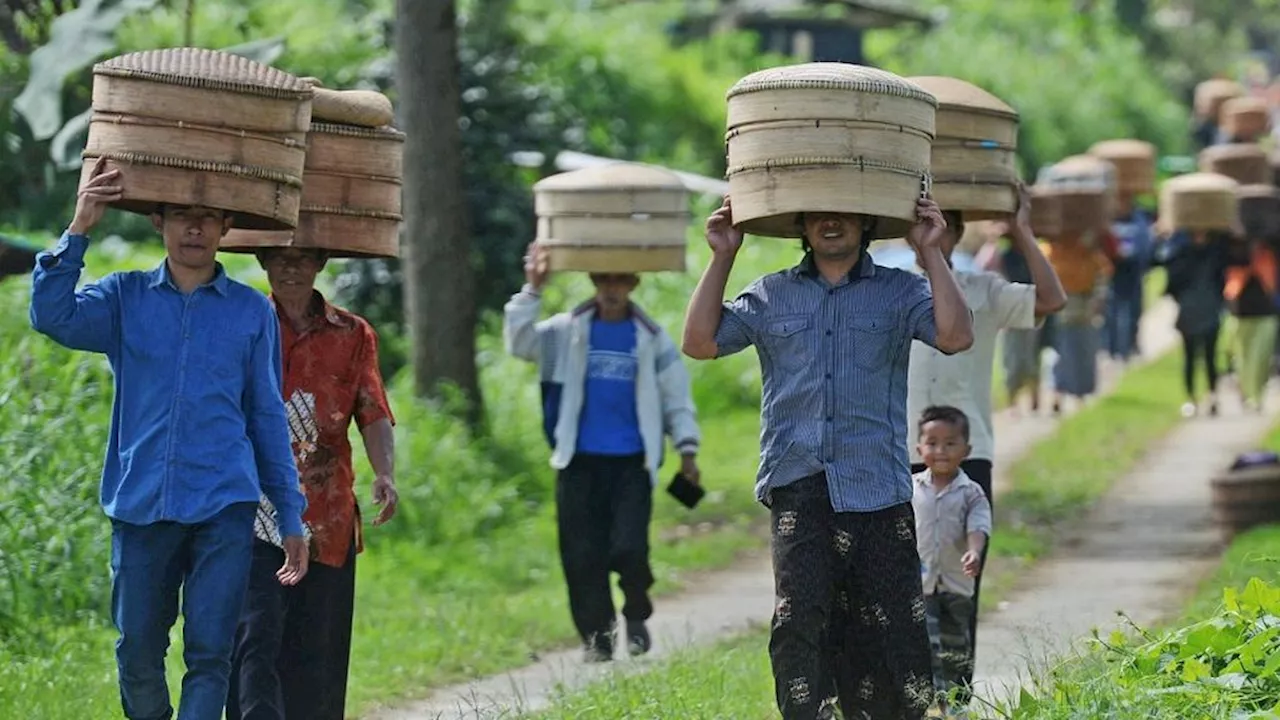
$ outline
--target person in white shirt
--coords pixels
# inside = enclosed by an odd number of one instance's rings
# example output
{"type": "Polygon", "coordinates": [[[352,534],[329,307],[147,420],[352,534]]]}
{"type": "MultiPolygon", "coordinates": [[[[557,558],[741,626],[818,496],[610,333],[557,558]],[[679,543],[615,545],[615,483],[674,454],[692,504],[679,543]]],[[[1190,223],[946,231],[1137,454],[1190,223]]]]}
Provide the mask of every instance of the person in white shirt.
{"type": "MultiPolygon", "coordinates": [[[[1019,204],[1011,230],[1011,241],[1024,257],[1033,282],[1029,284],[1010,282],[996,273],[975,271],[954,271],[956,280],[973,315],[973,344],[968,350],[952,355],[944,354],[919,342],[912,342],[908,375],[907,418],[920,418],[926,407],[943,405],[959,408],[969,419],[972,450],[961,466],[967,476],[981,488],[990,504],[994,505],[992,489],[994,446],[992,413],[992,384],[996,342],[1000,330],[1007,328],[1029,329],[1037,327],[1042,318],[1061,309],[1066,304],[1066,295],[1056,274],[1040,249],[1030,225],[1030,192],[1021,183],[1018,188],[1019,204]]],[[[961,213],[946,210],[947,234],[943,240],[943,252],[949,258],[965,228],[961,213]]],[[[908,437],[908,446],[912,448],[912,472],[917,473],[925,469],[923,458],[908,437]]],[[[975,613],[971,623],[971,640],[976,641],[976,608],[981,582],[975,584],[974,601],[975,613]]]]}
{"type": "Polygon", "coordinates": [[[939,406],[927,408],[920,418],[918,426],[918,451],[925,460],[926,469],[913,476],[913,505],[926,611],[926,620],[933,652],[934,680],[945,712],[948,704],[962,707],[968,702],[973,671],[974,648],[970,625],[976,609],[975,594],[981,561],[991,532],[991,507],[981,488],[966,475],[960,466],[970,451],[968,417],[955,407],[939,406]]]}

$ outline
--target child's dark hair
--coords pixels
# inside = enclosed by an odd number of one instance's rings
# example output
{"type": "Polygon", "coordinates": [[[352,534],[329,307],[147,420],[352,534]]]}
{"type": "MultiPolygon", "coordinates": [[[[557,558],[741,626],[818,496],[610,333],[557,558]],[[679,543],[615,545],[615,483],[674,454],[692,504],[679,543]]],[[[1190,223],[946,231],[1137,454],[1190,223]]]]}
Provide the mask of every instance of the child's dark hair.
{"type": "Polygon", "coordinates": [[[970,441],[970,425],[966,413],[952,406],[929,406],[922,413],[918,425],[918,435],[922,435],[924,426],[932,422],[941,422],[949,424],[957,428],[966,443],[970,441]]]}

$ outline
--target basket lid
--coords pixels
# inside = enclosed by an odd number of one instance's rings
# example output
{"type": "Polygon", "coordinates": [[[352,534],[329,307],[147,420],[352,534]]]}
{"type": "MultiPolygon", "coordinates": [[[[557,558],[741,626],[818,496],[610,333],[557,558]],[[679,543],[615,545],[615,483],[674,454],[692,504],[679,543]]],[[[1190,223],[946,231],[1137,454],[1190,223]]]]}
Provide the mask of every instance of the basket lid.
{"type": "Polygon", "coordinates": [[[1037,178],[1037,183],[1056,188],[1067,185],[1076,191],[1105,193],[1111,190],[1115,183],[1115,167],[1109,160],[1088,155],[1072,155],[1053,165],[1041,168],[1037,178]]]}
{"type": "Polygon", "coordinates": [[[1241,185],[1236,188],[1236,194],[1238,198],[1243,199],[1270,200],[1275,200],[1280,201],[1280,189],[1272,185],[1264,184],[1250,184],[1246,185],[1241,185]]]}
{"type": "Polygon", "coordinates": [[[1269,108],[1267,102],[1263,99],[1258,97],[1245,95],[1230,98],[1224,101],[1219,111],[1224,115],[1228,115],[1238,113],[1269,113],[1269,108]]]}
{"type": "Polygon", "coordinates": [[[1213,98],[1226,98],[1244,95],[1245,91],[1242,85],[1235,81],[1222,78],[1214,78],[1200,82],[1195,89],[1195,97],[1203,102],[1213,98]]]}
{"type": "Polygon", "coordinates": [[[344,91],[332,90],[316,86],[312,107],[312,121],[319,121],[365,127],[379,127],[392,124],[395,118],[392,103],[387,96],[377,91],[361,90],[348,90],[344,91]]]}
{"type": "Polygon", "coordinates": [[[1015,120],[1019,117],[1018,112],[993,94],[973,84],[957,78],[941,76],[916,76],[905,79],[935,97],[938,109],[953,109],[974,112],[980,112],[1015,120]]]}
{"type": "Polygon", "coordinates": [[[726,99],[750,93],[766,91],[811,89],[868,93],[899,96],[923,101],[936,108],[938,104],[937,99],[923,88],[893,73],[876,68],[848,63],[834,62],[814,62],[774,67],[752,73],[742,78],[727,91],[726,99]]]}
{"type": "Polygon", "coordinates": [[[1259,145],[1252,143],[1230,143],[1210,146],[1205,148],[1201,151],[1201,159],[1208,160],[1231,159],[1243,159],[1268,158],[1266,153],[1259,145]]]}
{"type": "Polygon", "coordinates": [[[585,192],[600,191],[615,192],[633,190],[688,192],[680,177],[670,170],[646,164],[630,162],[614,162],[556,174],[548,177],[534,184],[534,192],[585,192]]]}
{"type": "Polygon", "coordinates": [[[1199,172],[1177,176],[1166,180],[1161,188],[1164,194],[1228,194],[1234,196],[1239,185],[1233,178],[1217,173],[1199,172]]]}
{"type": "Polygon", "coordinates": [[[1154,145],[1145,141],[1133,139],[1113,139],[1097,142],[1091,147],[1088,154],[1095,157],[1109,160],[1118,159],[1137,159],[1154,161],[1157,153],[1154,145]]]}
{"type": "Polygon", "coordinates": [[[303,100],[311,98],[314,92],[309,82],[273,67],[259,63],[239,55],[209,49],[184,47],[141,51],[122,55],[94,64],[93,74],[150,81],[161,83],[276,98],[303,100]]]}

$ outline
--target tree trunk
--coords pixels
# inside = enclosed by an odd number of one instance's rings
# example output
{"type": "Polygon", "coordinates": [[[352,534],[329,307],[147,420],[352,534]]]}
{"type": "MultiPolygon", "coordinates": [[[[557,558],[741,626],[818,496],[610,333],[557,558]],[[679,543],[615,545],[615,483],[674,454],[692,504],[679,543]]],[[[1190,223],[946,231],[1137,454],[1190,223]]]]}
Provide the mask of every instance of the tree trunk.
{"type": "Polygon", "coordinates": [[[468,418],[477,424],[481,417],[481,400],[475,356],[476,307],[466,200],[463,188],[457,24],[454,0],[396,0],[397,87],[403,128],[405,132],[403,206],[405,235],[404,296],[416,393],[423,397],[437,396],[445,383],[461,388],[468,401],[468,418]]]}

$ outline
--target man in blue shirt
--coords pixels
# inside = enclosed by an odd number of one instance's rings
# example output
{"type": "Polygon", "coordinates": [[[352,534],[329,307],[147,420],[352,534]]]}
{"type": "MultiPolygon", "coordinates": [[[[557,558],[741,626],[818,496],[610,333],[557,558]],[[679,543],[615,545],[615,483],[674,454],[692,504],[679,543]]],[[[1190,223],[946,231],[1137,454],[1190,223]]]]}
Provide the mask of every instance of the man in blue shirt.
{"type": "Polygon", "coordinates": [[[907,369],[911,342],[916,339],[949,354],[967,350],[973,342],[972,317],[940,246],[947,225],[936,203],[921,198],[908,240],[916,251],[924,276],[876,265],[866,251],[874,218],[843,213],[803,213],[800,218],[805,255],[799,266],[759,278],[730,303],[723,300],[727,280],[744,236],[734,225],[728,197],[705,226],[713,257],[689,302],[682,349],[698,360],[722,357],[755,345],[762,369],[761,460],[756,487],[757,498],[771,510],[776,599],[770,649],[778,705],[784,720],[822,718],[831,687],[837,688],[844,717],[920,719],[933,700],[932,669],[911,500],[913,491],[906,444],[907,369]]]}
{"type": "Polygon", "coordinates": [[[1144,279],[1151,263],[1153,250],[1152,223],[1147,213],[1136,205],[1132,192],[1123,191],[1118,194],[1118,211],[1111,228],[1116,238],[1118,249],[1110,284],[1110,291],[1106,308],[1104,330],[1104,345],[1113,359],[1125,362],[1140,351],[1138,346],[1139,326],[1143,311],[1144,279]]]}
{"type": "Polygon", "coordinates": [[[553,450],[551,465],[559,471],[556,492],[559,543],[573,620],[584,643],[586,662],[601,662],[613,659],[616,614],[609,586],[610,572],[618,572],[629,653],[636,656],[650,650],[651,639],[645,624],[654,610],[647,593],[654,581],[649,560],[648,531],[652,513],[652,491],[663,459],[665,437],[669,435],[682,457],[682,473],[693,483],[700,481],[696,457],[699,434],[689,380],[676,346],[667,333],[629,299],[640,278],[630,273],[594,273],[595,297],[574,310],[539,322],[541,289],[548,276],[545,250],[534,242],[526,259],[526,284],[504,307],[504,340],[509,353],[539,364],[544,396],[545,429],[553,450]]]}
{"type": "Polygon", "coordinates": [[[282,398],[279,327],[268,300],[258,291],[229,279],[214,258],[219,241],[231,223],[222,209],[160,206],[152,219],[164,240],[167,259],[152,271],[115,273],[77,290],[91,229],[100,221],[107,206],[122,197],[121,174],[100,162],[79,194],[75,217],[54,250],[40,253],[34,270],[30,316],[32,327],[68,348],[105,354],[115,377],[113,413],[101,483],[101,502],[112,524],[112,618],[119,632],[116,653],[123,710],[129,720],[166,720],[173,715],[164,667],[169,631],[177,617],[180,587],[184,620],[184,676],[178,720],[221,720],[226,697],[232,645],[251,565],[254,515],[261,492],[266,494],[277,509],[287,557],[277,576],[286,585],[296,584],[307,571],[307,550],[300,524],[305,501],[298,484],[282,398]]]}

